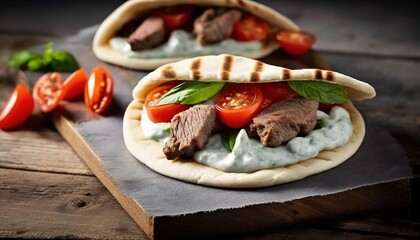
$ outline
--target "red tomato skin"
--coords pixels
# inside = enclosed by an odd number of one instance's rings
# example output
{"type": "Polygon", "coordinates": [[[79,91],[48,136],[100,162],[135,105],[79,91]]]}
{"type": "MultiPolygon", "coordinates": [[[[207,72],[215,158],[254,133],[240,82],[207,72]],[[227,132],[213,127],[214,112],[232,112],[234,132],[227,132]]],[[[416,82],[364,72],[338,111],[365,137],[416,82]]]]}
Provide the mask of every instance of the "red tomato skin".
{"type": "Polygon", "coordinates": [[[35,103],[31,93],[30,92],[27,87],[22,84],[18,84],[15,88],[5,106],[3,110],[0,114],[0,129],[9,130],[17,127],[23,123],[29,118],[33,111],[35,103]]]}
{"type": "Polygon", "coordinates": [[[165,8],[160,9],[155,15],[159,17],[164,21],[165,27],[166,28],[171,31],[184,27],[189,20],[193,9],[192,6],[182,5],[178,6],[177,6],[165,8]]]}
{"type": "Polygon", "coordinates": [[[146,97],[145,102],[145,108],[149,118],[152,122],[157,123],[166,122],[170,122],[174,115],[180,112],[184,111],[189,108],[189,105],[173,103],[174,104],[169,104],[158,106],[149,106],[152,102],[160,98],[162,96],[156,97],[155,93],[162,95],[169,90],[183,82],[175,81],[170,81],[172,82],[165,83],[152,90],[146,97]]]}
{"type": "Polygon", "coordinates": [[[286,99],[290,97],[296,97],[300,96],[300,94],[296,92],[289,86],[287,82],[273,82],[271,83],[258,83],[257,85],[261,90],[263,95],[264,101],[262,107],[263,108],[267,107],[270,105],[275,103],[286,99]]]}
{"type": "Polygon", "coordinates": [[[265,21],[257,17],[252,15],[249,15],[244,17],[240,20],[234,24],[231,36],[234,39],[238,41],[242,41],[246,42],[253,41],[259,41],[266,38],[269,32],[269,24],[265,21]]]}
{"type": "Polygon", "coordinates": [[[75,98],[84,93],[85,86],[87,81],[87,75],[85,70],[81,68],[74,72],[65,80],[63,84],[63,88],[66,93],[63,99],[64,100],[70,100],[75,98]]]}
{"type": "Polygon", "coordinates": [[[276,34],[276,38],[277,42],[282,48],[284,51],[290,55],[295,56],[299,56],[303,55],[310,50],[316,39],[314,35],[310,33],[301,31],[299,32],[284,31],[280,31],[280,32],[276,34]]]}
{"type": "Polygon", "coordinates": [[[57,107],[62,100],[65,94],[66,94],[63,88],[62,75],[58,72],[49,72],[40,77],[36,82],[34,86],[32,95],[35,101],[38,105],[41,111],[46,113],[51,111],[57,107]]]}
{"type": "Polygon", "coordinates": [[[99,114],[103,112],[107,108],[111,102],[113,95],[114,84],[114,80],[111,74],[105,67],[100,66],[93,69],[85,86],[84,97],[85,102],[88,107],[91,111],[99,114]]]}
{"type": "Polygon", "coordinates": [[[241,128],[247,125],[252,119],[256,115],[260,112],[262,108],[263,98],[261,90],[257,87],[252,84],[232,84],[224,89],[217,97],[215,106],[218,119],[224,124],[229,127],[234,128],[241,128]],[[245,90],[253,92],[253,99],[252,103],[245,107],[238,109],[227,109],[223,106],[223,102],[225,98],[229,93],[239,91],[241,90],[245,90]]]}
{"type": "Polygon", "coordinates": [[[147,108],[146,106],[146,110],[150,120],[155,123],[168,122],[170,122],[174,115],[188,109],[188,105],[180,104],[167,104],[169,105],[157,106],[159,107],[147,108]]]}

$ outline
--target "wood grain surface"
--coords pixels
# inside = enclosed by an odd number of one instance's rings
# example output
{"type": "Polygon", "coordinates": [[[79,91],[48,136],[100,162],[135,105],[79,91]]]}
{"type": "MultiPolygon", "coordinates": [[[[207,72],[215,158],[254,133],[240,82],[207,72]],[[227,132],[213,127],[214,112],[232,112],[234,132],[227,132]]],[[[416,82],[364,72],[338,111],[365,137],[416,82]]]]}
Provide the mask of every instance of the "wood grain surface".
{"type": "MultiPolygon", "coordinates": [[[[407,155],[416,177],[411,182],[413,204],[408,208],[368,213],[349,218],[307,224],[227,238],[232,239],[322,239],[330,238],[343,239],[420,239],[419,173],[420,159],[419,143],[420,117],[419,111],[420,95],[416,94],[420,72],[420,19],[414,2],[388,1],[379,3],[375,1],[324,1],[320,2],[287,0],[283,1],[261,1],[281,11],[305,29],[318,35],[315,47],[330,64],[333,69],[373,83],[378,92],[375,102],[359,103],[358,108],[374,118],[397,139],[407,155]]],[[[0,238],[63,239],[147,239],[146,235],[126,213],[54,128],[48,116],[37,113],[17,131],[7,132],[0,131],[0,238]]],[[[43,5],[36,11],[21,7],[22,1],[17,0],[12,4],[0,3],[0,67],[4,65],[11,52],[73,34],[86,25],[83,17],[69,18],[80,7],[94,10],[88,19],[92,23],[100,23],[110,10],[107,2],[90,1],[64,9],[52,6],[58,12],[51,21],[47,16],[49,1],[36,1],[43,5]],[[44,18],[49,24],[34,24],[34,19],[44,18]]],[[[0,77],[0,108],[8,96],[10,87],[8,81],[0,77]]]]}

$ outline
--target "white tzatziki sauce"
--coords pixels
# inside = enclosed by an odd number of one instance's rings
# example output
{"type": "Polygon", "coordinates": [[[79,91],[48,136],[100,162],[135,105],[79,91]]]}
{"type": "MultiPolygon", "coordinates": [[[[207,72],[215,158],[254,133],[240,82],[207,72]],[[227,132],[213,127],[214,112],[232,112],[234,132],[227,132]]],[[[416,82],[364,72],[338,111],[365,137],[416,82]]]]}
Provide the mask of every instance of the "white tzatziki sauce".
{"type": "Polygon", "coordinates": [[[243,53],[256,51],[262,49],[262,44],[260,41],[246,42],[242,42],[231,39],[227,39],[215,44],[207,45],[203,46],[196,41],[194,35],[183,30],[177,30],[172,32],[168,40],[164,43],[154,48],[137,51],[132,51],[130,45],[125,37],[114,37],[110,39],[110,47],[131,58],[154,58],[177,57],[183,57],[201,55],[221,54],[228,52],[232,54],[243,54],[243,53]]]}
{"type": "Polygon", "coordinates": [[[164,144],[168,141],[169,137],[170,129],[170,123],[168,122],[158,123],[154,123],[154,122],[150,120],[146,111],[144,110],[142,111],[141,120],[141,128],[144,134],[147,138],[152,139],[161,143],[164,144]]]}
{"type": "MultiPolygon", "coordinates": [[[[344,108],[335,105],[332,109],[329,115],[321,111],[317,111],[317,119],[321,127],[312,131],[304,137],[296,137],[289,141],[287,144],[272,148],[263,146],[258,140],[249,138],[245,130],[241,129],[236,139],[232,153],[223,145],[220,134],[216,134],[210,137],[206,146],[203,150],[198,151],[193,155],[196,161],[214,168],[227,172],[253,172],[258,170],[284,166],[312,158],[318,155],[319,151],[333,149],[347,143],[352,135],[353,129],[349,114],[344,108]]],[[[151,136],[155,139],[164,144],[163,139],[168,139],[167,136],[162,138],[155,136],[151,136]]],[[[148,114],[143,114],[142,118],[142,122],[146,120],[144,116],[148,114]]],[[[168,135],[169,131],[163,131],[168,135]]],[[[145,130],[142,123],[143,132],[145,130]]]]}

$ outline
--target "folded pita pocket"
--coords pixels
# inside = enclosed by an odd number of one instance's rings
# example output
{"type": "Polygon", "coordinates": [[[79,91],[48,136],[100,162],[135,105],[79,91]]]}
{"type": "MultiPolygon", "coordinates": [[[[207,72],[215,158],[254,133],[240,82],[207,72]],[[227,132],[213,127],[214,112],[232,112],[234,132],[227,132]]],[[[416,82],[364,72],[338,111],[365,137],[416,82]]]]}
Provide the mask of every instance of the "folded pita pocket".
{"type": "MultiPolygon", "coordinates": [[[[93,51],[96,57],[101,60],[107,62],[132,69],[147,70],[153,70],[164,64],[181,60],[187,57],[150,58],[136,58],[127,56],[112,48],[109,42],[125,24],[131,20],[136,19],[146,14],[152,10],[160,7],[184,4],[213,7],[224,7],[241,9],[266,20],[271,26],[271,31],[286,30],[296,31],[300,28],[288,18],[268,7],[259,3],[247,0],[181,0],[177,1],[171,0],[132,0],[124,3],[108,16],[99,27],[93,39],[93,51]]],[[[275,38],[271,35],[264,43],[263,48],[255,51],[243,53],[243,56],[256,59],[268,55],[279,47],[275,42],[275,38]]]]}
{"type": "Polygon", "coordinates": [[[125,143],[129,151],[140,161],[157,172],[169,177],[192,183],[210,186],[230,188],[248,188],[270,186],[297,180],[328,170],[340,164],[349,158],[357,151],[363,140],[365,132],[364,120],[359,112],[349,100],[341,106],[349,112],[353,127],[353,133],[348,143],[332,150],[321,151],[317,157],[283,167],[267,169],[249,173],[228,173],[207,166],[194,161],[174,160],[167,160],[162,151],[162,145],[145,137],[140,126],[141,116],[144,100],[147,94],[158,85],[171,80],[192,81],[220,81],[234,83],[257,83],[303,80],[317,80],[342,85],[348,92],[349,98],[361,100],[375,97],[375,89],[368,84],[342,74],[328,70],[310,69],[291,70],[277,66],[270,65],[254,60],[243,57],[228,55],[219,55],[217,56],[206,56],[193,58],[162,66],[144,77],[133,90],[133,100],[126,110],[123,122],[123,132],[125,143]]]}

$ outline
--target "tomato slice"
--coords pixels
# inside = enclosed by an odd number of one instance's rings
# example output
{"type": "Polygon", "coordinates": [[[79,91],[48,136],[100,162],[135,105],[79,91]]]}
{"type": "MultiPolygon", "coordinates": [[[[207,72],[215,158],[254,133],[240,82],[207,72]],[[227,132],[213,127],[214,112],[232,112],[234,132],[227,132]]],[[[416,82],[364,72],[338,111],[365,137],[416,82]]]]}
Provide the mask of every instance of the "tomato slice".
{"type": "Polygon", "coordinates": [[[42,112],[49,112],[56,108],[63,98],[65,94],[62,83],[62,75],[58,72],[50,72],[45,74],[38,79],[35,84],[33,90],[33,97],[37,103],[40,108],[42,112]]]}
{"type": "Polygon", "coordinates": [[[27,120],[32,113],[34,108],[34,100],[30,92],[27,87],[22,84],[18,84],[15,88],[12,94],[6,104],[3,110],[0,114],[0,128],[5,130],[17,127],[18,126],[27,120]]]}
{"type": "Polygon", "coordinates": [[[72,73],[64,82],[63,84],[63,88],[66,93],[64,97],[64,100],[70,100],[80,95],[84,92],[84,90],[87,80],[87,75],[84,69],[81,68],[72,73]]]}
{"type": "Polygon", "coordinates": [[[234,24],[233,29],[231,36],[235,40],[248,42],[249,41],[258,41],[266,38],[268,34],[269,30],[269,24],[265,21],[255,16],[251,15],[247,15],[240,20],[234,24]]]}
{"type": "Polygon", "coordinates": [[[221,91],[216,100],[216,105],[217,115],[220,121],[226,125],[232,128],[239,128],[243,127],[251,121],[253,117],[259,113],[263,102],[263,98],[261,90],[257,86],[253,84],[232,84],[221,91]]]}
{"type": "Polygon", "coordinates": [[[179,5],[177,6],[167,7],[159,9],[158,11],[155,15],[159,17],[161,17],[164,22],[166,28],[171,31],[174,30],[181,28],[189,21],[193,8],[192,6],[186,5],[179,5]]]}
{"type": "Polygon", "coordinates": [[[145,107],[148,115],[151,120],[156,123],[163,122],[170,122],[174,115],[187,109],[188,109],[189,105],[175,103],[158,106],[156,106],[157,101],[167,92],[174,87],[183,82],[175,81],[165,83],[152,90],[146,97],[145,102],[145,107]]]}
{"type": "Polygon", "coordinates": [[[96,113],[101,113],[107,108],[110,103],[112,99],[114,85],[114,81],[112,76],[110,72],[105,68],[100,66],[93,69],[85,86],[84,97],[86,104],[90,110],[96,113]]]}
{"type": "Polygon", "coordinates": [[[263,96],[264,100],[263,103],[262,108],[264,108],[272,104],[286,99],[290,97],[296,97],[300,96],[300,94],[296,92],[291,88],[287,82],[273,82],[271,83],[265,83],[257,84],[260,89],[261,89],[263,96]]]}
{"type": "Polygon", "coordinates": [[[280,32],[276,34],[276,39],[278,43],[283,49],[285,52],[291,55],[295,56],[299,56],[305,54],[311,48],[315,41],[315,36],[312,34],[307,32],[299,31],[301,32],[285,31],[280,31],[280,32]]]}

